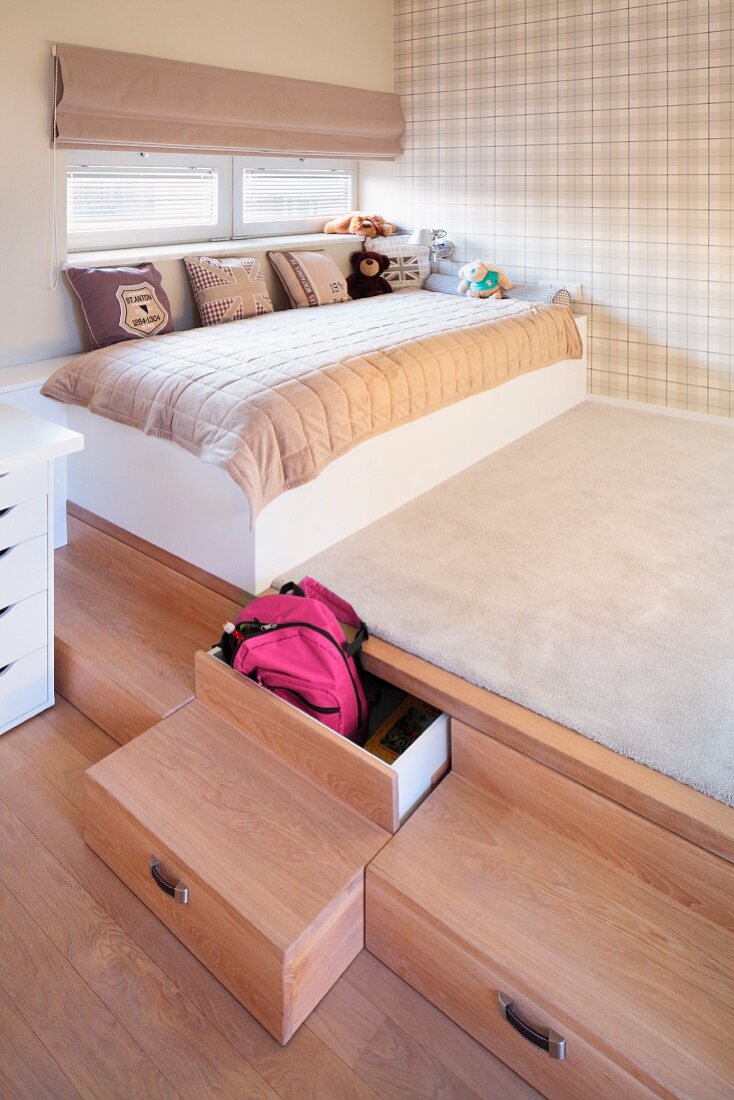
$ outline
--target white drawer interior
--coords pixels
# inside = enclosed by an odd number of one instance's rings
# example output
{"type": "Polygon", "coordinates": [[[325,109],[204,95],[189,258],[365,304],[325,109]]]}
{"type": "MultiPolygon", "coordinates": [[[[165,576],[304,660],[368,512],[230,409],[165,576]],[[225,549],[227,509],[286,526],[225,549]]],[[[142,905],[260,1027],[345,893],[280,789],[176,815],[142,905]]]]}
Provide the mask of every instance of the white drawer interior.
{"type": "MultiPolygon", "coordinates": [[[[450,758],[450,719],[446,713],[441,713],[395,760],[384,760],[398,775],[398,806],[400,822],[404,821],[430,791],[438,780],[447,771],[450,758]]],[[[393,715],[408,696],[406,692],[387,682],[363,673],[368,695],[376,688],[380,697],[370,714],[368,739],[379,730],[383,723],[393,715]]],[[[362,749],[370,755],[369,749],[362,749]]]]}
{"type": "Polygon", "coordinates": [[[4,731],[29,712],[42,706],[48,696],[48,653],[46,646],[4,666],[0,671],[0,733],[4,731]]]}
{"type": "Polygon", "coordinates": [[[0,610],[0,668],[45,646],[48,638],[48,601],[46,592],[42,591],[36,594],[0,610]]]}
{"type": "Polygon", "coordinates": [[[14,505],[9,505],[0,510],[0,551],[45,533],[47,529],[47,499],[45,495],[26,500],[14,505]]]}
{"type": "Polygon", "coordinates": [[[48,491],[48,469],[46,464],[37,464],[9,472],[0,476],[0,510],[32,498],[46,495],[48,491]]]}
{"type": "Polygon", "coordinates": [[[413,743],[408,749],[404,752],[390,765],[398,774],[399,814],[401,824],[431,790],[447,770],[450,757],[450,719],[448,714],[442,713],[413,743]]]}
{"type": "Polygon", "coordinates": [[[41,591],[46,590],[48,582],[48,563],[47,536],[44,534],[0,552],[0,608],[5,608],[41,591]]]}

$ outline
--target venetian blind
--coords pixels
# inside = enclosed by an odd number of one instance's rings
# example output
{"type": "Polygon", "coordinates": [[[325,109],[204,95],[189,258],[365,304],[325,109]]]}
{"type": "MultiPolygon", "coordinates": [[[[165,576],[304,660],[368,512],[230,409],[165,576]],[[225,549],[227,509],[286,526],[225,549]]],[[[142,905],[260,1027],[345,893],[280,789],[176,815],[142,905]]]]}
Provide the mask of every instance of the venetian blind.
{"type": "Polygon", "coordinates": [[[345,170],[320,170],[311,168],[302,170],[250,169],[242,169],[242,204],[241,215],[243,223],[272,222],[302,218],[326,218],[348,211],[352,206],[352,173],[345,170]]]}

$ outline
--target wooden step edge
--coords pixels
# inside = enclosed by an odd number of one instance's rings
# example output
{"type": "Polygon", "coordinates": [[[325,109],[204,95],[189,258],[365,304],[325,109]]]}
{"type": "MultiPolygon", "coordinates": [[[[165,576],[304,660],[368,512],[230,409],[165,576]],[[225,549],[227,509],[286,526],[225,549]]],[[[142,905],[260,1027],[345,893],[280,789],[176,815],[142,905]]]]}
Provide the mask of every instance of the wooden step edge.
{"type": "Polygon", "coordinates": [[[366,670],[425,700],[471,726],[653,822],[730,862],[734,862],[734,808],[702,793],[687,785],[628,758],[587,737],[459,677],[372,635],[362,648],[362,664],[366,670]]]}
{"type": "Polygon", "coordinates": [[[665,896],[681,908],[734,933],[734,916],[731,900],[734,889],[734,869],[729,862],[646,818],[485,734],[454,719],[452,726],[453,781],[458,781],[499,814],[509,813],[531,826],[541,820],[546,830],[575,851],[601,862],[621,876],[665,896]]]}
{"type": "Polygon", "coordinates": [[[167,551],[73,502],[67,501],[67,515],[83,522],[123,544],[211,591],[236,603],[241,607],[253,597],[235,585],[167,551]]]}
{"type": "Polygon", "coordinates": [[[122,746],[194,699],[193,690],[183,697],[175,706],[159,711],[142,701],[140,697],[111,679],[94,659],[86,657],[67,643],[57,637],[55,643],[56,692],[122,746]]]}
{"type": "Polygon", "coordinates": [[[394,834],[399,827],[398,775],[388,764],[330,730],[202,650],[195,656],[195,684],[196,698],[288,764],[296,773],[312,782],[381,829],[394,834]]]}
{"type": "MultiPolygon", "coordinates": [[[[293,944],[286,955],[286,966],[291,972],[294,980],[290,983],[289,1012],[290,1035],[310,1014],[363,949],[365,942],[365,868],[363,868],[323,912],[316,932],[310,929],[293,944]]],[[[389,837],[386,833],[383,841],[388,842],[389,837]]]]}

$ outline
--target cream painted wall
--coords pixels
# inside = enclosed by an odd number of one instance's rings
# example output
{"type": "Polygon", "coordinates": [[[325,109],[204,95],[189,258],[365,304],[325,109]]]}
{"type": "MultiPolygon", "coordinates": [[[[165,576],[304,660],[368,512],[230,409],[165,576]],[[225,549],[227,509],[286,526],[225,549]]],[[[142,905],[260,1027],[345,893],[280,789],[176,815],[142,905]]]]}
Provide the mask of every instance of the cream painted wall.
{"type": "Polygon", "coordinates": [[[0,144],[3,167],[0,197],[0,298],[3,308],[0,366],[29,362],[77,350],[77,337],[65,289],[48,290],[52,156],[49,144],[51,92],[50,44],[59,41],[380,90],[393,89],[392,0],[215,0],[204,5],[193,0],[149,0],[145,7],[121,6],[99,0],[34,0],[21,4],[0,0],[0,144]]]}

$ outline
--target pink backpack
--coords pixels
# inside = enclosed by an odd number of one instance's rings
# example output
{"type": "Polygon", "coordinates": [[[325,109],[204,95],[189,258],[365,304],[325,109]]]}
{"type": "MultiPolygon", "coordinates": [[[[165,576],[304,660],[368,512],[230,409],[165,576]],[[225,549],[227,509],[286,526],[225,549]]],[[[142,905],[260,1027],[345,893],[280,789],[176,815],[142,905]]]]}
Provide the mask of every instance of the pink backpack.
{"type": "Polygon", "coordinates": [[[226,623],[221,643],[224,656],[235,670],[249,677],[345,737],[361,743],[366,735],[368,707],[355,657],[369,632],[351,606],[309,576],[298,585],[291,582],[283,586],[279,593],[255,598],[241,611],[236,624],[226,623]],[[358,632],[351,643],[347,643],[340,621],[356,627],[358,632]]]}

